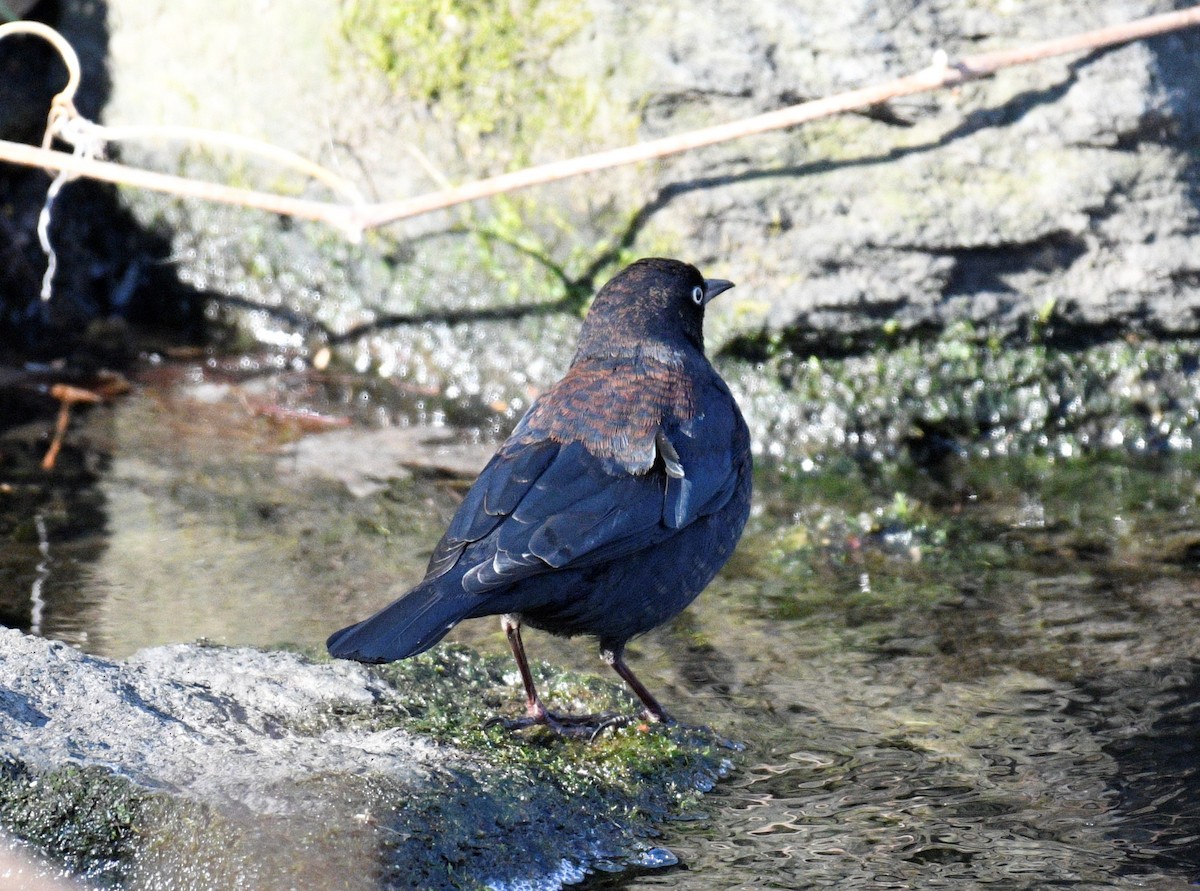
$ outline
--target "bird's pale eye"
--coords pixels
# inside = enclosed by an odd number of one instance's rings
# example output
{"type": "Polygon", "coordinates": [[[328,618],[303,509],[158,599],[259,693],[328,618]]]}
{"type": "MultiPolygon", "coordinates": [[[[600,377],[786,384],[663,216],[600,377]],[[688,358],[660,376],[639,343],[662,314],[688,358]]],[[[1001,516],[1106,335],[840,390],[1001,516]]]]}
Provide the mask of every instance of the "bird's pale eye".
{"type": "Polygon", "coordinates": [[[692,289],[691,295],[693,302],[697,305],[702,305],[704,301],[704,289],[699,286],[697,286],[692,289]]]}

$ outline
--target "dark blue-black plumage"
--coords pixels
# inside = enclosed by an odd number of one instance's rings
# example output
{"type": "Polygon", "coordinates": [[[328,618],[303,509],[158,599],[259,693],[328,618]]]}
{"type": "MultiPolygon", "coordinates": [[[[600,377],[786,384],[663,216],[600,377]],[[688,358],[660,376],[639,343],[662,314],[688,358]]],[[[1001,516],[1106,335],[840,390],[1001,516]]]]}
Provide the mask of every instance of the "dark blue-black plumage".
{"type": "Polygon", "coordinates": [[[472,486],[433,553],[425,578],[411,591],[369,619],[333,634],[327,642],[331,655],[372,663],[403,659],[431,647],[462,619],[501,614],[526,685],[530,717],[547,721],[526,664],[519,630],[522,623],[557,634],[596,636],[603,656],[634,689],[651,717],[665,719],[667,715],[622,661],[625,642],[672,619],[700,593],[732,553],[748,515],[752,490],[749,433],[730,391],[703,354],[702,324],[705,304],[732,284],[702,277],[696,267],[670,259],[638,260],[609,281],[597,295],[581,331],[577,353],[565,377],[539,397],[472,486]]]}

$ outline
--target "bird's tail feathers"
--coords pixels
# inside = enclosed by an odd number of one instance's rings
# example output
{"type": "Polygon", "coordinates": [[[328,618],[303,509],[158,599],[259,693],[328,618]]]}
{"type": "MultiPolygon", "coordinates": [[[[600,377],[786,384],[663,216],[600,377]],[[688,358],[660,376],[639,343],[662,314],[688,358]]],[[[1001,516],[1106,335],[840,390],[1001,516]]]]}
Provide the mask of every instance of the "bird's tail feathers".
{"type": "Polygon", "coordinates": [[[432,647],[477,604],[477,600],[463,592],[462,596],[448,595],[435,584],[420,585],[370,618],[336,632],[328,638],[326,645],[331,656],[370,663],[392,662],[415,655],[432,647]]]}

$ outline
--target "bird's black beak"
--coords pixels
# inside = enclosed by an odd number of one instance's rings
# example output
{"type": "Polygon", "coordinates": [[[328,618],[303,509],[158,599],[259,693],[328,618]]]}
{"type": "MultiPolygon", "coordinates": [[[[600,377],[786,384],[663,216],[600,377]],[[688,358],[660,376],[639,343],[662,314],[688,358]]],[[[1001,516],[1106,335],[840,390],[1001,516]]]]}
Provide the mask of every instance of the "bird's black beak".
{"type": "Polygon", "coordinates": [[[728,280],[714,279],[704,279],[704,304],[706,304],[720,294],[734,287],[734,283],[728,280]]]}

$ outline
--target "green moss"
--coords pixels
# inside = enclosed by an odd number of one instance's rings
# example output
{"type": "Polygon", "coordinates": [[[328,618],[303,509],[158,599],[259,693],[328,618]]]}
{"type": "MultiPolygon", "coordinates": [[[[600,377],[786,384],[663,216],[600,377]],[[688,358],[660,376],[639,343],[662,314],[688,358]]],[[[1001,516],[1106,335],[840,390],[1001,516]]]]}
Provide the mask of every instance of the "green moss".
{"type": "Polygon", "coordinates": [[[551,66],[552,56],[579,33],[589,20],[585,8],[565,0],[435,0],[427,3],[364,1],[344,5],[344,30],[349,40],[386,73],[401,94],[455,123],[460,136],[473,142],[485,137],[498,137],[497,155],[510,155],[502,160],[526,161],[538,138],[555,125],[577,131],[588,126],[597,101],[597,92],[582,78],[556,76],[551,66]]]}
{"type": "MultiPolygon", "coordinates": [[[[600,735],[592,741],[564,737],[536,728],[519,733],[506,730],[491,719],[524,711],[512,661],[506,657],[482,655],[468,648],[450,645],[378,669],[401,696],[393,704],[346,713],[338,719],[378,726],[396,726],[471,750],[485,752],[493,767],[516,774],[545,776],[572,798],[587,798],[606,811],[645,812],[663,818],[673,806],[671,799],[715,776],[726,756],[717,737],[709,731],[635,723],[600,735]]],[[[620,685],[593,676],[555,670],[535,662],[535,680],[550,709],[568,713],[636,713],[637,705],[620,685]]]]}
{"type": "Polygon", "coordinates": [[[0,768],[0,822],[7,830],[37,846],[72,870],[104,883],[115,883],[129,875],[143,831],[163,817],[169,807],[166,800],[138,788],[128,781],[98,768],[69,766],[50,772],[35,772],[18,763],[6,762],[0,768]]]}
{"type": "MultiPolygon", "coordinates": [[[[479,876],[478,862],[485,861],[500,874],[519,875],[532,862],[557,863],[564,858],[578,862],[615,857],[617,863],[631,854],[630,840],[658,832],[655,825],[696,805],[700,797],[728,767],[731,753],[709,730],[636,724],[605,732],[592,741],[564,737],[537,727],[518,732],[505,729],[490,719],[524,711],[511,659],[481,655],[465,647],[450,645],[378,669],[400,696],[390,703],[345,711],[324,718],[339,725],[377,730],[398,727],[474,753],[487,764],[480,772],[449,767],[436,788],[407,790],[402,809],[394,806],[395,795],[378,803],[386,811],[395,863],[429,862],[431,847],[447,868],[460,870],[463,876],[479,876]],[[509,840],[504,851],[495,849],[497,831],[509,840]],[[519,860],[509,863],[509,849],[519,860]]],[[[550,671],[545,665],[534,664],[535,676],[548,706],[556,711],[633,713],[637,708],[618,685],[589,676],[550,671]]]]}

